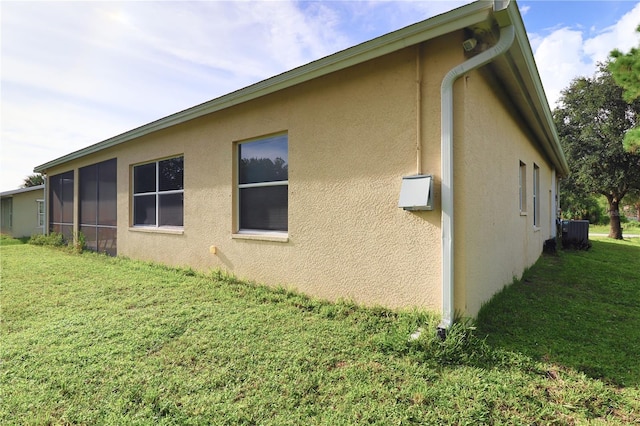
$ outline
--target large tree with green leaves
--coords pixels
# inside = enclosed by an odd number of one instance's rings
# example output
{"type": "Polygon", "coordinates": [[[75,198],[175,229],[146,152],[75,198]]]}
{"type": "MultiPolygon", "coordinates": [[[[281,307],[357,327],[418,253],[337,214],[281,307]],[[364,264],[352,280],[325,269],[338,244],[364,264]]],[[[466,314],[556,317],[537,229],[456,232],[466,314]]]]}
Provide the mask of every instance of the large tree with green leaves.
{"type": "Polygon", "coordinates": [[[636,219],[640,222],[640,189],[634,190],[629,192],[625,198],[624,203],[627,206],[631,209],[636,219]]]}
{"type": "Polygon", "coordinates": [[[624,100],[622,95],[623,89],[615,83],[607,64],[601,64],[598,71],[592,78],[582,77],[573,80],[568,88],[563,91],[559,106],[554,112],[554,119],[562,145],[567,157],[571,172],[568,184],[576,191],[581,191],[587,194],[601,194],[605,196],[609,207],[610,227],[609,238],[622,239],[619,208],[620,202],[629,191],[640,188],[640,152],[625,151],[622,142],[629,129],[633,128],[640,117],[640,99],[630,103],[624,100]]]}
{"type": "MultiPolygon", "coordinates": [[[[611,52],[611,60],[608,66],[614,80],[623,90],[623,98],[628,102],[632,102],[640,98],[640,45],[636,48],[633,48],[626,54],[617,49],[611,52]]],[[[640,123],[635,123],[634,127],[628,130],[623,141],[625,148],[630,151],[636,152],[640,151],[640,123]]],[[[636,31],[640,33],[640,25],[636,31]]]]}

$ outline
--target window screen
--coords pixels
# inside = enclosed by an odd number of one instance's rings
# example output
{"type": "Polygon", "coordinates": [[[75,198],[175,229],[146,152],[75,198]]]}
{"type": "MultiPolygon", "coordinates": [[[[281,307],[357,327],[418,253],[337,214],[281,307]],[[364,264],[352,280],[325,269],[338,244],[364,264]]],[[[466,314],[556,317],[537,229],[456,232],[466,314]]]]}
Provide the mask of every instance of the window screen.
{"type": "Polygon", "coordinates": [[[239,144],[238,150],[239,154],[239,228],[243,230],[288,231],[288,135],[279,135],[254,141],[239,144]]]}

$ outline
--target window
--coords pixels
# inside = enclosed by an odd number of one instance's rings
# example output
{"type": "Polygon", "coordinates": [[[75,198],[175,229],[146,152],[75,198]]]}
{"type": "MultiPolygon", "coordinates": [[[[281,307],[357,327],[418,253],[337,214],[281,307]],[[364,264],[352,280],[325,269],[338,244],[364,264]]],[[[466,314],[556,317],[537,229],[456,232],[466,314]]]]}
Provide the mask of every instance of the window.
{"type": "Polygon", "coordinates": [[[279,135],[244,143],[238,144],[239,164],[238,194],[239,202],[239,225],[240,231],[250,230],[265,231],[288,231],[288,135],[279,135]]]}
{"type": "Polygon", "coordinates": [[[45,222],[45,204],[43,199],[39,199],[41,200],[36,200],[37,206],[37,227],[42,228],[44,228],[45,222]]]}
{"type": "Polygon", "coordinates": [[[539,167],[534,163],[533,178],[533,224],[536,228],[540,223],[540,175],[539,167]]]}
{"type": "Polygon", "coordinates": [[[140,165],[133,167],[133,226],[152,226],[156,227],[171,226],[183,226],[184,194],[183,176],[184,170],[183,156],[179,156],[140,165]]]}
{"type": "Polygon", "coordinates": [[[73,239],[74,192],[74,171],[70,171],[65,173],[54,175],[49,178],[50,194],[49,212],[50,216],[49,231],[60,233],[69,241],[73,239]]]}
{"type": "Polygon", "coordinates": [[[526,204],[527,206],[526,189],[526,164],[520,161],[519,166],[519,209],[521,214],[526,214],[527,209],[526,204]]]}
{"type": "Polygon", "coordinates": [[[0,200],[1,217],[0,220],[2,232],[11,233],[12,227],[13,203],[13,198],[4,198],[0,200]]]}

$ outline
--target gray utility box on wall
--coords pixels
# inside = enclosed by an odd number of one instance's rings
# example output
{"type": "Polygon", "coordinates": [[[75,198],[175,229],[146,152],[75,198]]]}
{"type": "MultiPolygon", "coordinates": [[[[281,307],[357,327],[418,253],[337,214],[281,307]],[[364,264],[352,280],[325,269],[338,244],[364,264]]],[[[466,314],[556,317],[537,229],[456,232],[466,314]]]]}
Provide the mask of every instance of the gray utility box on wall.
{"type": "Polygon", "coordinates": [[[398,207],[411,211],[428,210],[433,210],[433,179],[432,175],[416,175],[412,176],[407,176],[403,177],[398,207]]]}

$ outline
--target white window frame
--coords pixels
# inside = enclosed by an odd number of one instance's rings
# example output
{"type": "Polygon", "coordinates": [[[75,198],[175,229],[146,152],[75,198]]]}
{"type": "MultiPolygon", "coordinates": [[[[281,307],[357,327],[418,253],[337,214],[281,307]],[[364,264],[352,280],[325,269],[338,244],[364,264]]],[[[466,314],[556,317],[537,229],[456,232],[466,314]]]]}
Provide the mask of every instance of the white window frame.
{"type": "Polygon", "coordinates": [[[520,160],[519,165],[519,210],[521,215],[527,215],[527,206],[526,183],[526,164],[520,160]]]}
{"type": "Polygon", "coordinates": [[[537,228],[540,224],[540,169],[538,165],[534,163],[533,172],[533,226],[537,228]]]}
{"type": "MultiPolygon", "coordinates": [[[[288,188],[289,183],[288,179],[281,181],[262,182],[242,184],[239,183],[240,173],[240,168],[238,162],[237,172],[236,207],[236,216],[237,230],[236,237],[240,237],[243,235],[272,236],[279,237],[288,237],[288,217],[287,220],[287,231],[246,228],[241,228],[241,213],[240,190],[247,188],[272,187],[279,186],[285,186],[288,188]]],[[[288,133],[282,133],[280,134],[275,134],[248,140],[237,143],[236,161],[239,161],[239,154],[241,145],[261,141],[263,140],[280,136],[287,136],[287,149],[288,147],[288,133]]],[[[287,199],[287,209],[289,202],[287,199]]]]}
{"type": "Polygon", "coordinates": [[[42,228],[44,229],[46,221],[46,216],[45,203],[44,199],[37,199],[36,201],[37,205],[37,209],[36,213],[37,217],[37,226],[38,228],[42,228]]]}
{"type": "MultiPolygon", "coordinates": [[[[185,225],[159,225],[159,216],[160,210],[159,199],[159,195],[184,194],[184,179],[183,182],[183,189],[177,190],[160,191],[159,187],[160,183],[159,162],[182,157],[184,166],[184,155],[170,156],[172,157],[163,158],[153,161],[132,165],[132,185],[131,189],[133,197],[132,216],[132,226],[136,228],[153,228],[182,229],[185,225]],[[150,195],[155,195],[155,224],[135,224],[135,197],[147,196],[150,195]],[[135,194],[134,189],[135,191],[135,167],[142,166],[155,163],[155,191],[135,194]]],[[[184,204],[183,206],[183,224],[184,222],[184,204]]]]}

